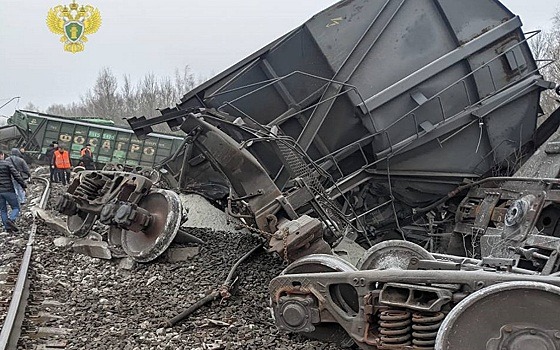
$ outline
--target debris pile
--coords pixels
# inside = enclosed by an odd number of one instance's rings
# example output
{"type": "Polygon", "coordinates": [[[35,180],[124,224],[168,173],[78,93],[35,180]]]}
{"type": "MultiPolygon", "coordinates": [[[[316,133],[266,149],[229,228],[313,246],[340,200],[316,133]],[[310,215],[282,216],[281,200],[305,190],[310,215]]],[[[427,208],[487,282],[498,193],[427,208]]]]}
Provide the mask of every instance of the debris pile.
{"type": "MultiPolygon", "coordinates": [[[[186,229],[187,233],[201,238],[206,244],[174,244],[166,255],[149,264],[140,264],[127,257],[104,260],[74,252],[78,239],[64,236],[50,225],[41,223],[37,233],[35,254],[32,265],[40,280],[39,285],[46,297],[63,303],[53,312],[62,317],[48,322],[45,326],[71,330],[66,349],[184,349],[336,349],[334,345],[306,340],[300,336],[279,333],[271,317],[267,290],[269,281],[283,270],[282,260],[269,254],[259,253],[240,266],[238,283],[231,299],[222,301],[219,297],[210,307],[200,309],[183,322],[172,328],[166,328],[161,325],[207,294],[223,281],[232,265],[252,247],[259,243],[259,239],[242,232],[218,232],[207,229],[186,229]],[[248,266],[260,266],[256,270],[248,266]]],[[[36,340],[25,338],[19,344],[23,347],[31,348],[36,340]]],[[[51,216],[58,218],[52,210],[52,199],[46,211],[51,216]]],[[[51,199],[64,189],[55,185],[51,199]]],[[[102,225],[93,229],[102,234],[102,225]]],[[[27,227],[22,223],[23,231],[27,227]]]]}

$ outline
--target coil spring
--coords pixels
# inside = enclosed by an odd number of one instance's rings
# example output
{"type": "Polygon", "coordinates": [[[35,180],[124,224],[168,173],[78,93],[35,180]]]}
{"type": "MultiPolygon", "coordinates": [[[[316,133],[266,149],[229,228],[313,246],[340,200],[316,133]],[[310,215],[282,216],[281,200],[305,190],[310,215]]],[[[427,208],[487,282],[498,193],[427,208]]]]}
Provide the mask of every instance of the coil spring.
{"type": "Polygon", "coordinates": [[[414,313],[412,316],[412,327],[413,331],[412,336],[413,349],[418,350],[433,350],[435,345],[436,337],[439,329],[445,316],[442,312],[437,312],[435,313],[414,313]]]}
{"type": "Polygon", "coordinates": [[[381,349],[400,349],[404,346],[411,345],[411,313],[406,311],[392,309],[383,311],[379,315],[379,320],[378,322],[379,326],[380,340],[378,348],[381,349]]]}
{"type": "Polygon", "coordinates": [[[76,196],[83,197],[90,199],[97,197],[99,190],[104,186],[104,181],[98,181],[101,180],[94,175],[96,174],[89,174],[83,177],[82,176],[79,186],[75,189],[74,193],[76,196]]]}

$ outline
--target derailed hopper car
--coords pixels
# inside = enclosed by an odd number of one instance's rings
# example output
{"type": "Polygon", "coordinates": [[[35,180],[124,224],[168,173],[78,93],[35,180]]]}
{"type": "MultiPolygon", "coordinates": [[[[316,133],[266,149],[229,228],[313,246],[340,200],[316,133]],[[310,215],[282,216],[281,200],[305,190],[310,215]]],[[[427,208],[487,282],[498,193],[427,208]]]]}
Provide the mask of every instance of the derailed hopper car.
{"type": "MultiPolygon", "coordinates": [[[[161,117],[148,120],[141,118],[128,120],[139,135],[150,133],[150,126],[161,121],[190,133],[194,145],[187,155],[188,175],[180,161],[168,164],[182,188],[189,177],[188,186],[210,196],[228,196],[230,186],[240,198],[256,192],[238,185],[240,163],[226,165],[222,159],[206,159],[213,151],[197,144],[196,139],[217,128],[251,156],[273,192],[291,193],[294,202],[282,215],[291,219],[312,211],[329,229],[334,242],[348,225],[362,232],[360,239],[372,242],[389,237],[405,237],[426,243],[425,220],[416,225],[415,213],[428,211],[430,205],[446,195],[466,179],[477,179],[492,175],[510,175],[537,146],[545,140],[556,119],[552,119],[536,133],[540,91],[555,86],[541,78],[521,28],[521,21],[498,2],[485,0],[460,4],[452,1],[342,1],[320,13],[301,26],[187,94],[176,108],[163,110],[161,117]],[[320,203],[310,208],[308,197],[318,199],[320,203]],[[326,206],[334,206],[328,210],[317,209],[326,206]]],[[[435,232],[450,229],[441,227],[444,218],[435,216],[435,232]]],[[[248,198],[250,211],[255,214],[266,205],[259,203],[255,209],[248,198]]],[[[275,231],[258,224],[260,230],[275,231]]],[[[264,196],[255,197],[260,202],[264,196]]]]}
{"type": "Polygon", "coordinates": [[[30,111],[18,111],[8,120],[10,124],[19,130],[21,137],[19,141],[20,146],[26,146],[30,150],[44,155],[50,143],[56,141],[64,145],[69,150],[71,159],[77,164],[80,157],[80,151],[87,143],[91,144],[94,159],[99,168],[108,163],[121,164],[130,167],[140,166],[147,167],[152,167],[170,157],[181,145],[183,138],[169,135],[155,134],[144,140],[139,140],[130,129],[115,126],[111,120],[88,118],[71,118],[30,111]]]}
{"type": "MultiPolygon", "coordinates": [[[[557,349],[560,318],[548,308],[560,306],[560,241],[558,179],[539,179],[529,170],[515,178],[489,176],[511,176],[558,127],[560,112],[556,111],[536,129],[541,91],[556,87],[542,78],[522,32],[520,19],[495,0],[454,1],[450,0],[347,0],[335,4],[299,27],[187,94],[176,107],[163,110],[161,118],[130,118],[129,123],[139,136],[150,134],[153,125],[165,122],[188,133],[182,150],[163,165],[169,186],[183,192],[195,192],[216,200],[235,221],[268,239],[269,249],[293,263],[271,283],[272,309],[278,328],[329,341],[352,342],[365,349],[491,349],[514,348],[557,349]]],[[[181,225],[176,216],[165,221],[149,212],[175,213],[182,204],[173,191],[152,189],[152,183],[133,175],[101,173],[77,180],[61,202],[60,210],[74,218],[98,215],[129,254],[139,261],[150,261],[166,249],[181,225]],[[99,188],[113,188],[90,203],[82,190],[96,183],[99,188]]]]}

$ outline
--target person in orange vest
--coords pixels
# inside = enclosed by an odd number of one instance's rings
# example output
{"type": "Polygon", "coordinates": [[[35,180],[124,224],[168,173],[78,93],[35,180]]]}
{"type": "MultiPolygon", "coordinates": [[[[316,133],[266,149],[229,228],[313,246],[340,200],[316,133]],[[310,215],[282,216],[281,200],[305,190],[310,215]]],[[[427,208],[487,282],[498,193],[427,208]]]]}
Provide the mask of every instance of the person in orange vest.
{"type": "Polygon", "coordinates": [[[91,150],[91,146],[88,142],[85,147],[81,149],[80,154],[81,157],[80,162],[85,168],[87,170],[95,170],[95,167],[93,159],[93,155],[91,150]]]}
{"type": "Polygon", "coordinates": [[[58,175],[58,179],[62,182],[63,185],[67,185],[70,180],[70,175],[71,163],[69,153],[61,144],[58,148],[53,154],[53,164],[55,171],[58,175]]]}

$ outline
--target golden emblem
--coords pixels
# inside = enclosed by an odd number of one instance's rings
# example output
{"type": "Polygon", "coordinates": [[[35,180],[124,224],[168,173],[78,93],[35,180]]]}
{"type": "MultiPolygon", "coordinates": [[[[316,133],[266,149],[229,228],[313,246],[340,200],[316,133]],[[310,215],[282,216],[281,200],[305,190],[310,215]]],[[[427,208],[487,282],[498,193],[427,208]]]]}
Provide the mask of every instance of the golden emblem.
{"type": "Polygon", "coordinates": [[[74,1],[68,5],[59,5],[49,10],[46,21],[48,27],[53,34],[62,35],[60,40],[64,45],[64,50],[74,53],[79,52],[84,50],[84,43],[88,41],[86,35],[96,33],[101,24],[101,16],[99,10],[89,5],[80,5],[74,1]]]}

